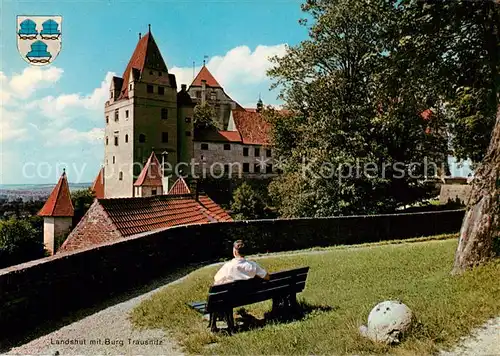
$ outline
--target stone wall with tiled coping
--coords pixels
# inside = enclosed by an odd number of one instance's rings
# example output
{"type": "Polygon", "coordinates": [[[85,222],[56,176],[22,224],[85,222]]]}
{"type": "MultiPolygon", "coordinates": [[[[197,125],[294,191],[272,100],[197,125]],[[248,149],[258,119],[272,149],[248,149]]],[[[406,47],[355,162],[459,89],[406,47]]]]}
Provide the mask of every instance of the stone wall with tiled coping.
{"type": "Polygon", "coordinates": [[[233,240],[241,238],[246,240],[252,252],[272,252],[344,244],[352,244],[459,232],[464,214],[464,210],[425,213],[325,218],[317,219],[313,218],[245,221],[184,226],[133,236],[114,243],[105,244],[75,252],[59,254],[53,256],[0,270],[0,335],[5,338],[11,333],[26,333],[30,327],[36,327],[43,320],[63,316],[70,311],[93,306],[117,294],[141,285],[166,274],[173,268],[191,263],[216,260],[230,256],[233,240]]]}

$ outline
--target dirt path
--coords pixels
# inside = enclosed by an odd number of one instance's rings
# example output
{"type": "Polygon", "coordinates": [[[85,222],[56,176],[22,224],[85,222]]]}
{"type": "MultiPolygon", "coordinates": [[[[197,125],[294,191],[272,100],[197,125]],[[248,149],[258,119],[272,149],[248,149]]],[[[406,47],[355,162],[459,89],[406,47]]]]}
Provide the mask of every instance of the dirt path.
{"type": "Polygon", "coordinates": [[[458,346],[450,351],[444,351],[439,354],[442,356],[495,356],[500,355],[500,317],[498,317],[490,320],[481,327],[476,330],[469,336],[462,338],[458,346]]]}

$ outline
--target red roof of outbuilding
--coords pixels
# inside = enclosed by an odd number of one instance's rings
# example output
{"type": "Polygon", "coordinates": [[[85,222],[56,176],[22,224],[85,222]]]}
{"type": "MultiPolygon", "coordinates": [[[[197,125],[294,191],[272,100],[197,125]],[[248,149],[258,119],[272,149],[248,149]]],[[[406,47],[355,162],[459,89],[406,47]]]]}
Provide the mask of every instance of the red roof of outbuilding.
{"type": "Polygon", "coordinates": [[[161,186],[163,185],[162,181],[161,166],[154,152],[152,152],[145,165],[139,176],[133,186],[161,186]]]}
{"type": "Polygon", "coordinates": [[[93,191],[95,198],[101,199],[104,198],[104,167],[102,167],[99,171],[99,172],[92,185],[91,190],[93,191]]]}
{"type": "Polygon", "coordinates": [[[170,189],[167,194],[172,195],[182,195],[191,194],[191,192],[187,184],[183,178],[179,177],[174,183],[170,189]]]}
{"type": "Polygon", "coordinates": [[[242,139],[240,133],[237,131],[228,131],[212,129],[195,129],[194,136],[194,140],[197,141],[220,142],[237,142],[241,143],[242,139]]]}
{"type": "Polygon", "coordinates": [[[259,112],[253,111],[233,110],[232,113],[236,128],[242,138],[243,144],[254,144],[265,145],[269,144],[269,134],[271,126],[270,125],[259,112]]]}
{"type": "Polygon", "coordinates": [[[206,80],[206,85],[212,87],[221,87],[221,86],[207,68],[206,66],[203,66],[200,71],[195,78],[192,83],[191,86],[202,86],[202,80],[206,80]]]}
{"type": "Polygon", "coordinates": [[[74,209],[72,204],[70,192],[65,172],[63,172],[57,184],[49,196],[46,202],[38,214],[39,216],[52,217],[73,217],[74,213],[74,209]]]}

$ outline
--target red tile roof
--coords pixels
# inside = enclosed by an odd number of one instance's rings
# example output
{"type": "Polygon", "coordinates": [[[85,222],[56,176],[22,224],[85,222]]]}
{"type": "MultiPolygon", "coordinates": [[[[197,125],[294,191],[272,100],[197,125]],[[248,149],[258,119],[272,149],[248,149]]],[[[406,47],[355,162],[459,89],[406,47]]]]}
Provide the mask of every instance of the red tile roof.
{"type": "Polygon", "coordinates": [[[139,176],[133,186],[163,186],[162,179],[161,169],[161,165],[158,160],[155,154],[152,152],[145,165],[139,176]]]}
{"type": "Polygon", "coordinates": [[[203,66],[200,71],[195,78],[192,83],[191,86],[202,86],[202,80],[206,80],[206,85],[212,87],[221,87],[221,86],[206,67],[207,66],[203,66]]]}
{"type": "Polygon", "coordinates": [[[218,221],[223,221],[227,222],[229,221],[233,221],[233,220],[229,214],[209,197],[207,195],[201,194],[200,193],[199,200],[199,201],[205,209],[207,209],[211,216],[217,220],[218,221]]]}
{"type": "Polygon", "coordinates": [[[420,115],[423,119],[427,121],[428,120],[433,116],[433,114],[432,110],[428,109],[427,109],[423,111],[420,115]]]}
{"type": "Polygon", "coordinates": [[[39,216],[52,217],[73,217],[74,213],[74,209],[72,204],[70,192],[65,172],[63,172],[57,184],[51,193],[46,202],[38,214],[39,216]]]}
{"type": "Polygon", "coordinates": [[[187,184],[183,178],[179,177],[174,183],[170,189],[167,194],[172,195],[182,195],[191,194],[191,192],[187,184]]]}
{"type": "Polygon", "coordinates": [[[251,111],[233,110],[232,113],[235,125],[242,138],[243,144],[250,144],[267,145],[270,143],[269,134],[271,126],[265,120],[261,114],[255,111],[251,111]]]}
{"type": "Polygon", "coordinates": [[[99,172],[92,185],[91,190],[93,191],[95,198],[101,199],[104,198],[104,167],[102,167],[99,171],[99,172]]]}
{"type": "Polygon", "coordinates": [[[194,140],[197,141],[220,142],[237,142],[241,143],[242,139],[240,133],[237,131],[227,131],[212,129],[196,129],[194,133],[194,140]]]}
{"type": "MultiPolygon", "coordinates": [[[[160,71],[167,72],[168,70],[157,45],[151,33],[149,32],[140,39],[122,76],[123,80],[121,93],[118,99],[127,98],[128,96],[128,90],[129,76],[133,68],[137,69],[141,72],[146,68],[155,69],[160,71]]],[[[162,83],[167,84],[169,83],[169,76],[158,77],[156,81],[161,80],[162,83]]]]}
{"type": "Polygon", "coordinates": [[[209,223],[220,221],[227,221],[225,215],[209,211],[191,197],[171,195],[159,195],[150,197],[140,198],[102,199],[98,202],[103,206],[105,211],[122,236],[128,236],[149,231],[181,225],[209,223]]]}

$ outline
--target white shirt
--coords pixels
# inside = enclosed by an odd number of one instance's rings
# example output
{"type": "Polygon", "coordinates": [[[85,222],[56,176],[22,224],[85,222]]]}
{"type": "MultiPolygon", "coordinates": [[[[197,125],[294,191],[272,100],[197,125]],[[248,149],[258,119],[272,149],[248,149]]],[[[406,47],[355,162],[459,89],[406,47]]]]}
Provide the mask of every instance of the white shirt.
{"type": "Polygon", "coordinates": [[[267,275],[267,272],[255,262],[249,261],[242,257],[237,257],[228,262],[224,264],[214,277],[214,285],[229,283],[238,280],[246,280],[254,278],[256,276],[263,278],[267,275]]]}

